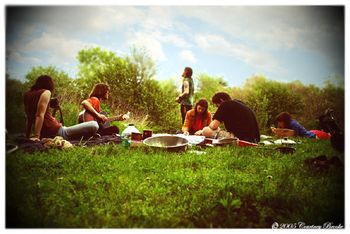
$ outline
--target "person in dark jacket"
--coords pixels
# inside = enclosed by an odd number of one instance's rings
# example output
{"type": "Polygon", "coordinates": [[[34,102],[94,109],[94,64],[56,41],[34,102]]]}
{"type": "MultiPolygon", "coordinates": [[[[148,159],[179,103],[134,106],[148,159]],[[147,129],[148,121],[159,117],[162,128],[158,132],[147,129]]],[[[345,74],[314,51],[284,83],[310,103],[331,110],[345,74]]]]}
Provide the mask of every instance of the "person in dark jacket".
{"type": "Polygon", "coordinates": [[[258,143],[260,140],[260,134],[258,125],[255,114],[250,108],[240,101],[236,100],[232,100],[228,93],[222,92],[218,92],[212,97],[212,101],[218,108],[213,117],[213,119],[209,126],[203,129],[203,135],[209,138],[217,138],[215,139],[236,137],[241,140],[258,143]],[[221,130],[219,126],[223,122],[226,130],[221,130]]]}

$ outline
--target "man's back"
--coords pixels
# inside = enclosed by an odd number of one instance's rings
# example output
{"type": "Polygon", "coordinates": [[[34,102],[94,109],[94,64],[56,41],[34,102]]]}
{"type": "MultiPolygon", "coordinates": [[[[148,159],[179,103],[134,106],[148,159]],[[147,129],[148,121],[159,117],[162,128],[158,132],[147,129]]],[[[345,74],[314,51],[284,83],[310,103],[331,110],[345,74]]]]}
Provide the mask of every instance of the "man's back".
{"type": "Polygon", "coordinates": [[[213,118],[219,121],[224,123],[226,130],[233,133],[237,137],[242,140],[253,142],[260,142],[260,134],[258,125],[255,114],[251,109],[241,102],[236,100],[231,100],[222,103],[219,107],[215,114],[213,118]]]}

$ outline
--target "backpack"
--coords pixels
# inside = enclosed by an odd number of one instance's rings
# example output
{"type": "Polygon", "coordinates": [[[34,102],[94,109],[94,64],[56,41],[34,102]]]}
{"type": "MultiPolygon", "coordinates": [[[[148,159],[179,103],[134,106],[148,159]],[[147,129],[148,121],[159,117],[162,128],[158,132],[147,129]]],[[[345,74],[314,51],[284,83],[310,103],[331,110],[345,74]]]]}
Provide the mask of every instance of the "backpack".
{"type": "Polygon", "coordinates": [[[332,147],[341,152],[344,152],[344,134],[343,132],[338,125],[334,116],[334,110],[329,108],[327,109],[326,109],[325,113],[319,117],[319,127],[324,131],[331,134],[331,138],[330,139],[332,147]]]}

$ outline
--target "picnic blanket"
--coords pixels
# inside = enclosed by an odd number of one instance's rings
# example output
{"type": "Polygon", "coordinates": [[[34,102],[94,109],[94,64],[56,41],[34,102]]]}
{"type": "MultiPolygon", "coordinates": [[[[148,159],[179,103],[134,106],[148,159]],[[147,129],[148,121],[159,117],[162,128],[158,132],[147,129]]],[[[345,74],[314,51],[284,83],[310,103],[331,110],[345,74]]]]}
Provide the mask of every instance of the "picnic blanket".
{"type": "Polygon", "coordinates": [[[15,140],[18,146],[18,149],[31,153],[38,152],[53,148],[64,149],[75,147],[89,147],[97,145],[101,145],[106,144],[110,142],[117,144],[121,143],[121,139],[119,135],[113,134],[115,135],[108,135],[80,140],[71,140],[69,141],[65,140],[61,137],[57,136],[54,138],[44,138],[40,141],[36,142],[29,139],[23,136],[17,137],[15,140]]]}

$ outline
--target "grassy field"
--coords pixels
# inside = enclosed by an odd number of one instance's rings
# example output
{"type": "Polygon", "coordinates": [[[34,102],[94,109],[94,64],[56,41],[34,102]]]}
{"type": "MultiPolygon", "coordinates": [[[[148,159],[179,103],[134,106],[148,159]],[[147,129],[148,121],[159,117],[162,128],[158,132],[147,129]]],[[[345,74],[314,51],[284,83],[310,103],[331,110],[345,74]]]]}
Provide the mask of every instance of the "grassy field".
{"type": "Polygon", "coordinates": [[[6,156],[6,227],[68,228],[72,227],[79,228],[216,228],[270,228],[275,221],[280,224],[302,222],[306,225],[322,225],[326,222],[331,222],[335,225],[344,224],[344,167],[331,166],[328,170],[312,170],[304,165],[304,159],[325,155],[329,158],[337,156],[344,161],[344,155],[334,151],[329,142],[306,139],[297,139],[298,143],[295,154],[282,154],[270,147],[247,148],[231,146],[227,147],[207,148],[192,147],[183,153],[174,153],[154,151],[144,148],[128,149],[120,145],[108,145],[90,148],[76,148],[68,150],[51,150],[41,153],[29,154],[18,151],[6,156]]]}

